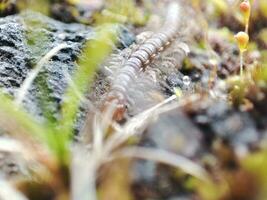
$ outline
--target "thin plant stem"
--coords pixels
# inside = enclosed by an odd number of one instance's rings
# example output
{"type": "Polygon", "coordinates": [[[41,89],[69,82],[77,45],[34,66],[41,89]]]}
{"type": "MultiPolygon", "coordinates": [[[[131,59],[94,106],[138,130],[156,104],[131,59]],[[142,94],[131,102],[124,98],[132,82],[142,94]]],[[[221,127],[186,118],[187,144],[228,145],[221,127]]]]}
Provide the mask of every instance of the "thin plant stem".
{"type": "Polygon", "coordinates": [[[39,61],[35,67],[29,74],[27,78],[25,79],[16,95],[15,102],[19,107],[22,103],[32,83],[35,79],[40,71],[42,70],[44,65],[56,54],[61,50],[68,47],[69,46],[65,43],[63,43],[55,47],[51,50],[39,61]]]}
{"type": "Polygon", "coordinates": [[[209,181],[209,176],[205,170],[204,168],[190,160],[185,157],[164,150],[158,149],[139,147],[127,147],[129,148],[125,148],[115,156],[121,157],[119,156],[126,157],[132,157],[150,160],[159,162],[173,166],[177,167],[181,169],[185,172],[204,181],[209,181]]]}
{"type": "Polygon", "coordinates": [[[249,24],[247,23],[246,23],[245,30],[245,31],[248,35],[249,24]]]}
{"type": "Polygon", "coordinates": [[[240,76],[244,75],[243,74],[243,51],[240,51],[240,76]]]}

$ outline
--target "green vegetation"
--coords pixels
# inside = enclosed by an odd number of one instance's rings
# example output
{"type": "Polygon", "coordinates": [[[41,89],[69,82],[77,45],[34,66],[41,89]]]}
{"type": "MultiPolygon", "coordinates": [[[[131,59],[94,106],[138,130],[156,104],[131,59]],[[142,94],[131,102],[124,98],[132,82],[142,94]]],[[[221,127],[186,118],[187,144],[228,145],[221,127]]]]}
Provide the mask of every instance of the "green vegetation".
{"type": "MultiPolygon", "coordinates": [[[[181,34],[181,41],[185,40],[192,51],[184,61],[181,71],[195,87],[193,93],[184,93],[178,76],[178,86],[173,87],[174,93],[167,98],[168,92],[163,95],[151,94],[159,103],[152,107],[126,119],[121,124],[112,120],[112,108],[106,112],[93,113],[91,128],[87,139],[75,143],[75,126],[78,120],[82,105],[88,102],[86,94],[90,93],[100,66],[104,63],[112,53],[122,53],[116,47],[119,31],[119,25],[129,25],[135,33],[142,32],[152,13],[153,17],[151,24],[157,27],[161,17],[156,10],[164,9],[165,2],[161,1],[154,4],[150,1],[118,0],[106,0],[102,7],[94,8],[94,1],[71,0],[53,1],[21,0],[17,5],[20,10],[31,9],[50,16],[55,4],[66,7],[71,18],[70,22],[93,26],[94,34],[85,44],[79,57],[75,63],[76,67],[72,74],[66,73],[64,78],[68,79],[68,85],[59,108],[58,116],[52,115],[56,102],[48,95],[51,91],[47,85],[48,76],[40,70],[30,83],[35,85],[38,95],[38,103],[43,119],[36,119],[23,108],[23,98],[18,105],[15,98],[1,90],[0,95],[0,130],[23,146],[21,153],[30,164],[30,177],[20,177],[8,181],[30,200],[64,200],[71,199],[74,179],[72,170],[85,169],[77,172],[81,177],[81,192],[82,200],[89,196],[96,199],[109,200],[156,199],[181,194],[200,200],[267,200],[267,174],[265,168],[267,164],[266,121],[267,83],[267,30],[266,26],[267,10],[266,0],[236,1],[232,4],[227,0],[195,0],[187,1],[184,7],[198,16],[192,20],[190,37],[181,34]],[[148,126],[152,121],[157,125],[161,123],[158,115],[170,111],[179,113],[181,118],[186,120],[203,138],[193,138],[199,146],[199,151],[189,158],[175,153],[163,150],[136,146],[141,140],[143,132],[162,131],[164,135],[166,130],[154,130],[148,126]],[[148,186],[132,185],[131,169],[133,165],[133,158],[144,159],[165,164],[151,165],[157,177],[152,179],[148,186]],[[260,134],[258,141],[239,149],[230,141],[227,130],[220,126],[233,125],[237,136],[245,131],[241,130],[248,119],[252,121],[253,126],[260,134]],[[209,110],[210,105],[217,104],[220,100],[225,101],[228,109],[220,108],[216,114],[209,110]],[[89,9],[92,14],[89,19],[78,16],[84,11],[79,10],[81,6],[89,9]],[[219,125],[214,123],[212,114],[216,115],[216,120],[224,122],[232,112],[234,117],[219,125]],[[81,153],[79,167],[75,166],[76,156],[81,153]],[[176,191],[169,190],[170,182],[174,185],[176,191]],[[164,188],[163,192],[158,190],[164,188]]],[[[34,58],[30,63],[32,72],[38,67],[38,63],[52,51],[47,44],[48,37],[46,24],[40,24],[22,15],[25,23],[27,44],[34,58]],[[31,30],[39,28],[41,31],[37,33],[31,30]]],[[[177,131],[179,138],[170,142],[170,150],[183,143],[191,145],[184,138],[182,129],[177,131]]],[[[1,1],[0,12],[5,11],[11,1],[1,1]]],[[[158,62],[175,59],[158,55],[158,62]]],[[[46,63],[53,58],[54,54],[47,57],[46,63]]],[[[157,81],[156,72],[150,75],[157,81]]],[[[155,143],[160,142],[161,138],[156,138],[155,143]]],[[[172,44],[168,50],[172,54],[172,44]]],[[[154,84],[161,87],[162,82],[154,84]]],[[[57,53],[64,47],[52,52],[57,53]]],[[[59,32],[58,37],[64,37],[59,32]]],[[[121,56],[127,60],[127,55],[121,56]]]]}
{"type": "Polygon", "coordinates": [[[62,118],[60,123],[62,130],[65,134],[70,135],[74,132],[72,130],[76,115],[79,110],[80,103],[84,96],[85,92],[89,92],[89,87],[92,82],[94,78],[95,73],[99,65],[103,60],[112,50],[112,46],[115,42],[115,37],[117,32],[116,30],[116,26],[112,25],[105,25],[107,26],[100,27],[97,33],[97,38],[91,42],[88,43],[84,49],[84,52],[80,59],[79,66],[73,77],[73,87],[68,87],[65,97],[65,101],[62,107],[62,118]]]}
{"type": "Polygon", "coordinates": [[[6,8],[7,10],[7,8],[9,5],[11,1],[12,0],[4,0],[0,2],[0,12],[3,12],[6,8]]]}

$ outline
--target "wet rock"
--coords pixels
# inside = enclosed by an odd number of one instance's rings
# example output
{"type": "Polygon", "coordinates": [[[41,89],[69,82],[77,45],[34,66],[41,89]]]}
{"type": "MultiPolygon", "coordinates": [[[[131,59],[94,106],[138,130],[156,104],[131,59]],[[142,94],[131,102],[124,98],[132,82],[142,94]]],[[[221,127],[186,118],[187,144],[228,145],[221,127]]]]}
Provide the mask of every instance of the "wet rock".
{"type": "Polygon", "coordinates": [[[254,142],[258,141],[259,137],[254,123],[251,117],[246,113],[239,112],[235,112],[235,110],[230,110],[229,105],[226,104],[226,102],[221,102],[209,108],[208,112],[209,116],[214,120],[211,124],[212,129],[219,135],[224,138],[229,138],[230,142],[231,140],[234,145],[242,144],[247,145],[254,142]]]}
{"type": "Polygon", "coordinates": [[[62,4],[56,3],[52,6],[51,11],[51,13],[54,18],[61,21],[68,23],[75,22],[76,20],[75,16],[73,16],[72,10],[74,9],[66,4],[67,3],[62,4]]]}
{"type": "MultiPolygon", "coordinates": [[[[69,46],[61,50],[53,56],[51,60],[44,65],[43,70],[39,73],[29,91],[23,103],[25,107],[30,113],[40,117],[46,115],[51,118],[57,118],[62,100],[62,96],[67,86],[67,80],[64,73],[72,74],[75,69],[77,59],[85,42],[95,37],[95,31],[91,27],[79,24],[66,24],[33,12],[25,12],[20,15],[9,16],[0,19],[0,70],[0,86],[5,92],[14,96],[29,73],[29,72],[43,56],[47,54],[52,49],[65,42],[69,46]]],[[[127,33],[128,29],[121,28],[122,32],[118,37],[118,46],[123,48],[129,44],[134,40],[133,34],[127,33]]]]}
{"type": "Polygon", "coordinates": [[[100,12],[104,5],[104,2],[101,0],[87,1],[83,1],[77,2],[73,4],[66,0],[60,1],[61,2],[52,0],[51,12],[52,16],[56,19],[67,23],[76,22],[87,24],[91,24],[92,23],[94,19],[93,17],[95,13],[100,12]]]}
{"type": "Polygon", "coordinates": [[[133,168],[135,171],[134,175],[132,180],[135,182],[142,182],[144,184],[149,184],[154,181],[156,170],[156,163],[151,161],[139,161],[134,164],[133,168]]]}
{"type": "MultiPolygon", "coordinates": [[[[184,114],[176,110],[158,117],[160,118],[149,126],[145,134],[140,143],[141,146],[165,150],[192,158],[196,158],[199,152],[201,152],[201,133],[184,114]]],[[[158,163],[150,161],[138,161],[134,163],[132,170],[133,176],[133,186],[137,199],[146,199],[155,197],[165,199],[170,196],[184,193],[183,187],[186,177],[175,178],[175,169],[169,167],[163,166],[158,163]]]]}
{"type": "Polygon", "coordinates": [[[184,114],[176,110],[171,112],[164,114],[154,123],[149,126],[147,130],[146,134],[143,139],[145,141],[149,141],[155,145],[155,147],[170,151],[176,153],[181,154],[188,157],[194,157],[199,149],[199,146],[201,138],[201,133],[190,121],[184,114]]]}
{"type": "Polygon", "coordinates": [[[118,41],[119,39],[119,44],[117,45],[119,49],[123,49],[128,47],[133,43],[135,42],[135,35],[131,32],[125,27],[121,26],[119,32],[120,32],[119,35],[118,41]]]}
{"type": "MultiPolygon", "coordinates": [[[[139,184],[141,183],[143,188],[144,185],[147,189],[148,188],[150,187],[150,191],[152,188],[149,186],[153,186],[150,184],[153,183],[155,181],[155,177],[157,172],[157,163],[153,161],[145,160],[142,160],[135,162],[132,167],[132,180],[134,184],[132,184],[136,187],[137,187],[141,186],[139,184]]],[[[143,140],[142,140],[140,145],[141,145],[144,147],[152,148],[156,148],[157,146],[154,141],[145,139],[143,140]]]]}
{"type": "Polygon", "coordinates": [[[167,88],[166,86],[166,90],[168,94],[172,94],[174,88],[180,88],[183,92],[184,93],[193,93],[194,91],[194,83],[192,82],[192,78],[190,76],[182,74],[183,73],[177,72],[179,73],[172,73],[166,78],[166,82],[168,86],[167,88]]]}
{"type": "Polygon", "coordinates": [[[23,35],[23,28],[21,24],[17,22],[17,17],[8,17],[0,19],[0,53],[1,51],[0,61],[1,65],[0,66],[1,71],[0,72],[0,86],[4,87],[6,92],[11,93],[9,94],[14,94],[15,88],[18,88],[26,76],[30,66],[29,67],[30,51],[26,47],[26,41],[23,35]]]}
{"type": "Polygon", "coordinates": [[[204,137],[209,140],[213,140],[210,138],[220,138],[229,141],[232,146],[236,148],[247,148],[255,143],[259,141],[260,137],[259,133],[253,120],[248,113],[238,111],[231,107],[227,102],[223,101],[218,101],[213,103],[203,114],[203,112],[196,115],[194,120],[198,123],[205,134],[204,137]]]}
{"type": "Polygon", "coordinates": [[[2,52],[0,62],[2,62],[0,81],[2,88],[14,96],[31,69],[41,58],[53,48],[63,43],[67,43],[68,47],[59,51],[56,55],[52,57],[51,61],[47,62],[31,87],[24,103],[27,110],[36,116],[40,116],[45,115],[41,106],[45,106],[46,111],[54,115],[58,111],[62,96],[67,85],[67,81],[64,75],[65,71],[71,74],[75,67],[75,61],[81,51],[82,46],[86,40],[93,38],[93,32],[92,28],[76,24],[64,24],[39,14],[31,12],[26,12],[19,16],[11,16],[1,19],[0,24],[1,43],[0,50],[2,52]],[[46,105],[41,105],[44,101],[46,105]]]}
{"type": "MultiPolygon", "coordinates": [[[[14,14],[18,12],[18,8],[16,4],[17,4],[16,1],[18,0],[14,0],[12,1],[8,1],[5,3],[6,5],[4,9],[2,10],[0,10],[0,17],[5,17],[5,16],[14,14]]],[[[3,4],[2,0],[1,3],[3,4]]]]}
{"type": "Polygon", "coordinates": [[[177,73],[173,73],[171,74],[167,77],[166,81],[169,86],[173,88],[174,87],[182,87],[183,85],[183,79],[182,81],[183,77],[183,75],[184,74],[180,73],[175,74],[177,73]]]}
{"type": "Polygon", "coordinates": [[[148,182],[144,180],[138,182],[134,182],[132,185],[132,189],[135,197],[135,199],[168,199],[173,197],[174,196],[183,196],[188,192],[185,186],[186,181],[188,181],[187,176],[184,176],[176,177],[177,172],[175,169],[162,165],[158,165],[155,169],[156,175],[155,173],[153,181],[148,182]]]}

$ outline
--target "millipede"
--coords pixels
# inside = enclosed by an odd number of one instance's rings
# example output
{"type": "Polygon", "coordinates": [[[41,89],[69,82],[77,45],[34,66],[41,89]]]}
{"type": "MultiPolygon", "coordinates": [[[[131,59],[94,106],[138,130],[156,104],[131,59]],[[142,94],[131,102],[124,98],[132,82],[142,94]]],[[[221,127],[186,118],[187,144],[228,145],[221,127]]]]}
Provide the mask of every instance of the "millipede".
{"type": "Polygon", "coordinates": [[[115,104],[115,109],[113,117],[115,121],[121,121],[124,117],[127,110],[126,106],[127,102],[127,90],[130,84],[134,79],[140,72],[145,70],[147,65],[151,63],[158,54],[166,49],[178,36],[181,22],[180,8],[177,2],[173,2],[168,5],[168,10],[165,22],[160,30],[149,37],[137,48],[131,53],[126,61],[120,68],[117,73],[116,77],[111,84],[108,92],[105,98],[101,107],[104,111],[110,104],[115,104]]]}

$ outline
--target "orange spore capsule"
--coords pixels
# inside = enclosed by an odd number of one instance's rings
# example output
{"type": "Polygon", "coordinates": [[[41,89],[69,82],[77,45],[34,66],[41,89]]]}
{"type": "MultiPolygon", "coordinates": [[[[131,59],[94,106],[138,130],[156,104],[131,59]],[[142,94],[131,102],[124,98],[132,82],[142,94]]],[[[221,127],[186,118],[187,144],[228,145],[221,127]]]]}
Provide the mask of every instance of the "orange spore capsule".
{"type": "Polygon", "coordinates": [[[239,6],[241,11],[245,13],[251,12],[250,11],[250,5],[249,1],[244,1],[239,5],[241,6],[239,6]]]}
{"type": "Polygon", "coordinates": [[[242,52],[246,50],[248,44],[249,38],[248,34],[244,32],[240,32],[238,33],[234,36],[237,41],[240,51],[242,51],[242,52]]]}

